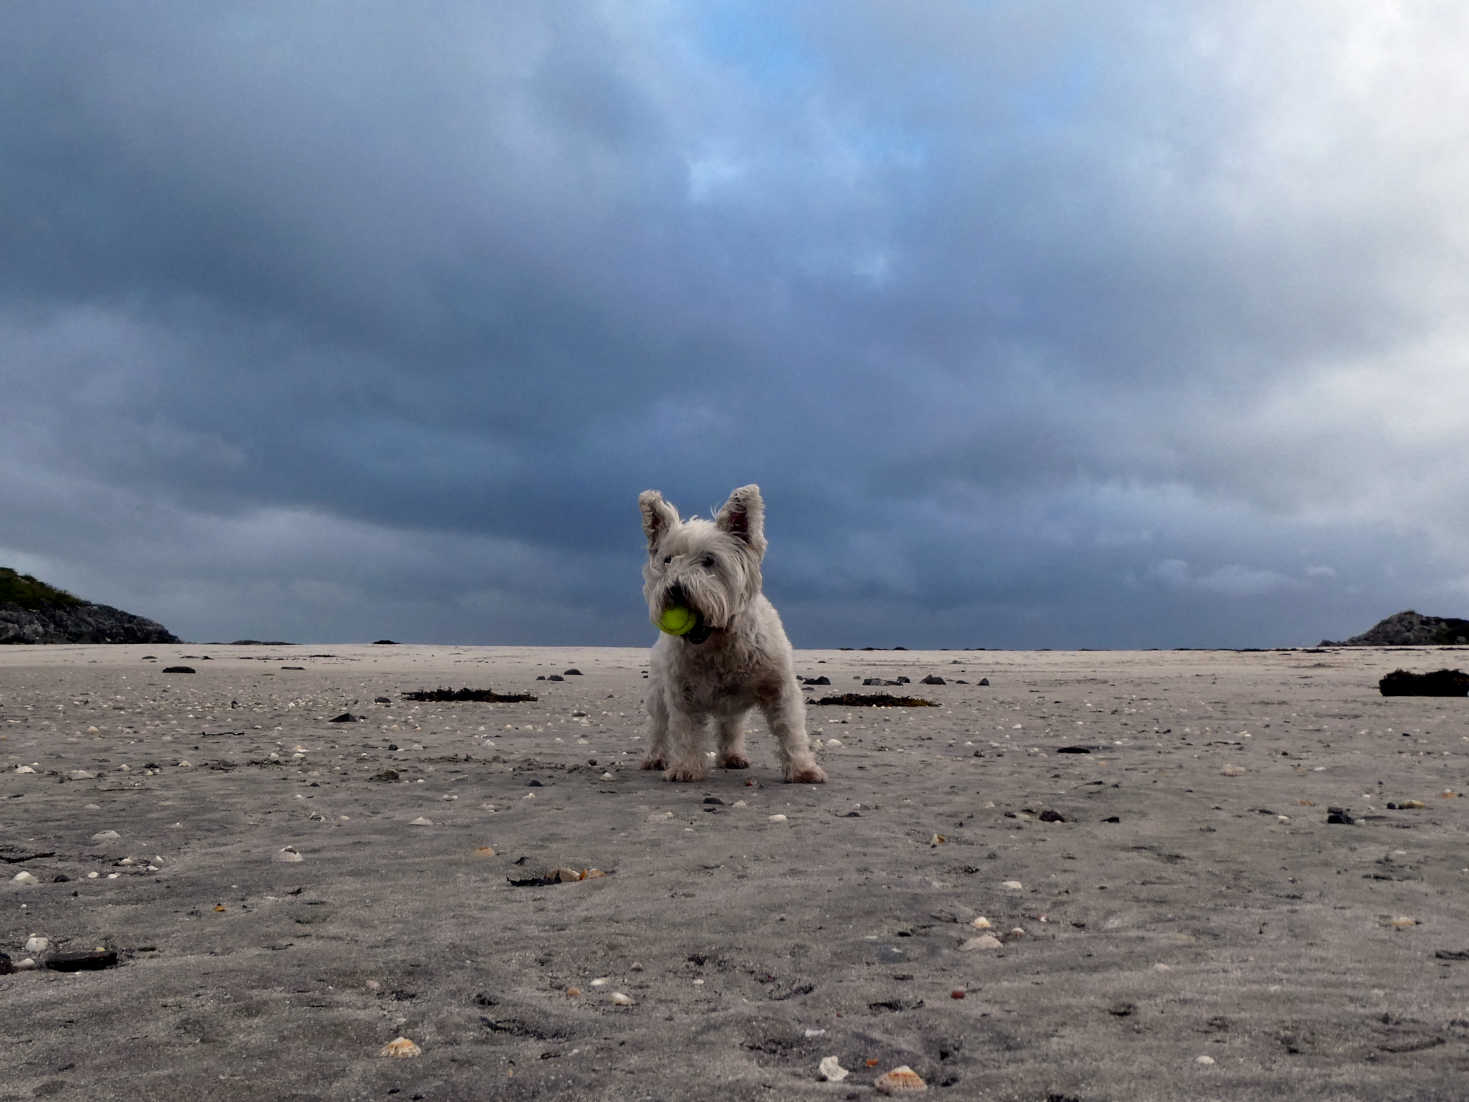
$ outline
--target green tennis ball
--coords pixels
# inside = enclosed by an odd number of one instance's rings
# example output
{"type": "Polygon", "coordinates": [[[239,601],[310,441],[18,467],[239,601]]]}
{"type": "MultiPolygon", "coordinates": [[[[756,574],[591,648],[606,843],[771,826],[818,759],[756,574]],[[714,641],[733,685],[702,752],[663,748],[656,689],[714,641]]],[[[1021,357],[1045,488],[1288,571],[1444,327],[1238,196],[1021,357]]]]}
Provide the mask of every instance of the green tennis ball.
{"type": "Polygon", "coordinates": [[[680,606],[675,606],[666,610],[660,617],[658,621],[658,626],[663,632],[677,636],[683,636],[693,629],[697,621],[695,613],[686,607],[680,606]]]}

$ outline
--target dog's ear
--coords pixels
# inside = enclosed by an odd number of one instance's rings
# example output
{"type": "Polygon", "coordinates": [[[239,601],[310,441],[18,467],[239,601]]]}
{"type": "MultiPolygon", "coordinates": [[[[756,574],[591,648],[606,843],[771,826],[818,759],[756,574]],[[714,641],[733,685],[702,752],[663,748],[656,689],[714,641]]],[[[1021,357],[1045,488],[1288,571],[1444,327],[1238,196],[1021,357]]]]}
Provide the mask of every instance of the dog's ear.
{"type": "Polygon", "coordinates": [[[655,490],[645,490],[639,496],[639,504],[642,516],[643,527],[651,553],[663,536],[672,528],[680,524],[680,518],[676,509],[664,500],[660,492],[655,490]]]}
{"type": "Polygon", "coordinates": [[[750,484],[734,490],[715,518],[716,526],[734,537],[748,544],[757,556],[763,557],[766,547],[763,527],[764,505],[758,485],[750,484]]]}

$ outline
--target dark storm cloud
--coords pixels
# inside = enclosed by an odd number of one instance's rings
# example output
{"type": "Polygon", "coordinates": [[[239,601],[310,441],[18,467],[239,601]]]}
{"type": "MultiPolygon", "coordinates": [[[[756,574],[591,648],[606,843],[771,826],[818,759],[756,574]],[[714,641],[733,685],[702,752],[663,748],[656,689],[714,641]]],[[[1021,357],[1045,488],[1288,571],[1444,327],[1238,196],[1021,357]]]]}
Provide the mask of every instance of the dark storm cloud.
{"type": "Polygon", "coordinates": [[[161,3],[11,7],[0,21],[17,63],[1,71],[0,349],[15,426],[0,443],[1,552],[55,581],[160,617],[185,634],[636,641],[647,633],[637,603],[637,491],[651,485],[706,515],[736,483],[761,481],[771,505],[771,584],[799,641],[1103,645],[1299,642],[1350,631],[1400,606],[1465,599],[1463,482],[1434,459],[1463,434],[1465,330],[1455,297],[1467,243],[1456,212],[1469,172],[1456,58],[1466,18],[1450,7],[1394,14],[1233,2],[1197,12],[1141,4],[1015,5],[777,5],[260,5],[222,13],[161,3]],[[1428,410],[1395,400],[1405,385],[1436,395],[1428,410]]]}

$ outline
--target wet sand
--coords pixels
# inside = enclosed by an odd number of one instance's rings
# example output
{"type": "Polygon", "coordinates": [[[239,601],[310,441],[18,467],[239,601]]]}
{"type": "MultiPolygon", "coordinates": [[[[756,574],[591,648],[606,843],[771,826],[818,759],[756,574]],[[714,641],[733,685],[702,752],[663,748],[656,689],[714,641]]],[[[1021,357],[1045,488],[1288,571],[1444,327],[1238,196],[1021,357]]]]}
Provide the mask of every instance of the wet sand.
{"type": "Polygon", "coordinates": [[[1469,667],[1469,649],[1224,652],[798,652],[798,672],[832,681],[807,693],[883,692],[927,697],[940,708],[809,707],[827,785],[783,785],[763,722],[750,720],[751,768],[677,786],[641,769],[645,652],[634,649],[186,645],[163,647],[50,646],[0,648],[0,948],[21,970],[0,977],[5,1054],[0,1099],[820,1099],[875,1098],[878,1073],[911,1065],[935,1098],[1023,1100],[1272,1099],[1464,1099],[1469,1081],[1469,799],[1469,700],[1379,696],[1376,680],[1393,668],[1469,667]],[[463,686],[537,695],[526,703],[413,703],[407,691],[463,686]],[[45,967],[48,952],[115,949],[116,967],[68,975],[45,967]],[[525,884],[564,868],[608,873],[573,882],[525,884]],[[400,1035],[422,1048],[416,1059],[378,1055],[400,1035]],[[851,1072],[841,1083],[818,1078],[827,1055],[851,1072]],[[864,677],[912,683],[864,688],[864,677]]]}

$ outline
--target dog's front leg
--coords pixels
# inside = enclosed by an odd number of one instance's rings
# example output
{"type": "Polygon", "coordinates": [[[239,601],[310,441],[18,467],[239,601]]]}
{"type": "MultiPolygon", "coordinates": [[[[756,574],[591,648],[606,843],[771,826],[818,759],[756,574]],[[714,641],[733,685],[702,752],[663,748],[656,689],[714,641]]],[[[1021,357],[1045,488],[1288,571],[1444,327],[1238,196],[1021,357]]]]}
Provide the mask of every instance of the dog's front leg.
{"type": "Polygon", "coordinates": [[[704,752],[704,732],[706,717],[671,709],[669,715],[667,744],[668,756],[668,767],[664,775],[665,779],[678,782],[701,781],[707,777],[708,762],[704,752]]]}
{"type": "Polygon", "coordinates": [[[775,739],[782,762],[785,780],[795,783],[823,783],[827,777],[816,761],[808,740],[805,722],[805,704],[793,682],[784,691],[760,701],[760,706],[775,739]]]}
{"type": "Polygon", "coordinates": [[[648,708],[650,719],[650,739],[648,751],[641,764],[641,768],[647,770],[667,768],[668,748],[669,709],[661,686],[654,684],[648,698],[648,708]]]}
{"type": "Polygon", "coordinates": [[[749,767],[750,763],[744,746],[743,715],[731,717],[722,715],[718,722],[718,749],[717,764],[723,768],[734,769],[744,769],[749,767]]]}

